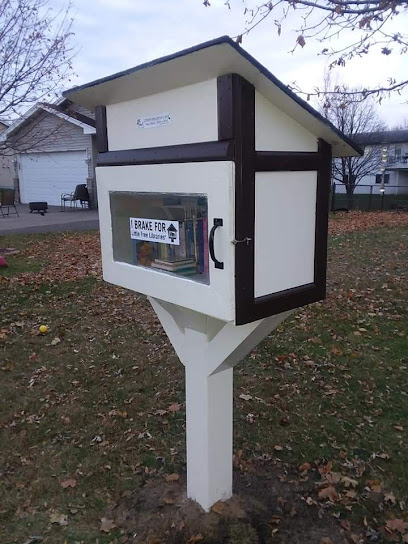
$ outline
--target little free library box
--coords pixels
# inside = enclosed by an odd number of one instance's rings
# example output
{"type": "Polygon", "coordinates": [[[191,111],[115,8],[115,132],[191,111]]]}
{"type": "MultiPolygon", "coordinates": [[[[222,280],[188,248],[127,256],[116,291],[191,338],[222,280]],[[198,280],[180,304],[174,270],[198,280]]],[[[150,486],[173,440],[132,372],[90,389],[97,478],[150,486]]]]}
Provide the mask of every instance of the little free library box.
{"type": "Polygon", "coordinates": [[[227,36],[67,91],[65,97],[96,112],[98,163],[96,171],[104,279],[109,282],[147,295],[186,370],[187,494],[208,510],[215,501],[230,498],[232,491],[232,431],[233,367],[296,308],[325,297],[328,209],[332,157],[361,155],[361,150],[227,36]]]}
{"type": "Polygon", "coordinates": [[[97,177],[104,278],[109,282],[239,325],[322,299],[325,295],[327,230],[331,158],[359,154],[359,148],[280,82],[265,68],[228,37],[223,37],[175,54],[73,89],[64,94],[71,100],[96,111],[98,151],[97,177]]]}

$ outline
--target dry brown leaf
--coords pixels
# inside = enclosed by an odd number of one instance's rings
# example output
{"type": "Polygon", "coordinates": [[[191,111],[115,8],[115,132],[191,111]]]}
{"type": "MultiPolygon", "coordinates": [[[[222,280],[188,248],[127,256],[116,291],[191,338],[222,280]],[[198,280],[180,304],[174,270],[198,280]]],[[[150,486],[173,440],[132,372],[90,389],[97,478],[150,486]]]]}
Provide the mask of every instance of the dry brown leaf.
{"type": "Polygon", "coordinates": [[[332,484],[336,484],[340,482],[341,478],[341,474],[336,472],[330,472],[324,475],[324,479],[329,483],[332,484]]]}
{"type": "Polygon", "coordinates": [[[171,412],[175,412],[180,410],[181,406],[180,404],[176,403],[174,403],[168,407],[168,411],[171,412]]]}
{"type": "Polygon", "coordinates": [[[347,520],[343,520],[340,522],[340,526],[344,529],[348,531],[351,529],[351,526],[349,521],[347,520]]]}
{"type": "Polygon", "coordinates": [[[247,401],[252,400],[253,397],[250,395],[246,394],[243,394],[239,395],[239,399],[240,398],[243,400],[247,401]]]}
{"type": "Polygon", "coordinates": [[[299,471],[302,472],[306,472],[312,469],[312,465],[309,463],[306,462],[299,466],[299,471]]]}
{"type": "Polygon", "coordinates": [[[394,504],[396,503],[396,499],[393,493],[391,492],[389,492],[384,494],[384,501],[389,503],[394,504]]]}
{"type": "Polygon", "coordinates": [[[333,486],[329,486],[329,487],[324,488],[319,491],[318,496],[320,500],[329,500],[334,503],[338,500],[338,494],[336,490],[333,486]]]}
{"type": "Polygon", "coordinates": [[[323,537],[320,544],[333,544],[333,541],[328,537],[323,537]]]}
{"type": "Polygon", "coordinates": [[[64,481],[60,482],[61,487],[66,488],[70,487],[73,488],[77,485],[77,481],[73,478],[72,478],[64,481]]]}
{"type": "Polygon", "coordinates": [[[204,540],[204,536],[200,533],[197,534],[192,536],[191,536],[188,542],[192,544],[194,544],[203,540],[204,540]]]}
{"type": "Polygon", "coordinates": [[[116,526],[113,519],[109,519],[105,517],[104,517],[100,519],[101,523],[100,527],[100,531],[102,531],[108,533],[113,529],[116,527],[116,526]]]}
{"type": "Polygon", "coordinates": [[[176,473],[172,473],[174,474],[167,475],[165,478],[165,479],[167,483],[171,483],[179,480],[180,479],[180,475],[176,473]]]}
{"type": "Polygon", "coordinates": [[[343,476],[340,481],[346,488],[352,487],[355,488],[358,484],[359,483],[355,480],[346,476],[343,476]]]}
{"type": "Polygon", "coordinates": [[[391,531],[396,531],[402,533],[406,532],[408,528],[408,522],[406,522],[402,519],[397,518],[389,520],[386,523],[386,528],[391,531]]]}
{"type": "Polygon", "coordinates": [[[394,429],[398,431],[403,431],[404,429],[404,427],[400,425],[394,425],[394,429]]]}
{"type": "Polygon", "coordinates": [[[212,506],[211,510],[220,515],[222,514],[225,509],[225,503],[218,501],[212,506]]]}
{"type": "Polygon", "coordinates": [[[61,341],[61,339],[57,337],[56,337],[51,341],[50,345],[53,346],[58,345],[61,341]]]}
{"type": "Polygon", "coordinates": [[[168,505],[170,505],[174,504],[175,500],[170,498],[165,497],[163,500],[164,503],[168,505]]]}
{"type": "Polygon", "coordinates": [[[274,448],[276,451],[282,451],[283,449],[283,447],[279,445],[275,445],[274,448]]]}
{"type": "Polygon", "coordinates": [[[54,512],[50,514],[50,522],[53,524],[58,524],[62,526],[67,526],[68,524],[68,516],[65,514],[59,514],[58,512],[54,512]]]}

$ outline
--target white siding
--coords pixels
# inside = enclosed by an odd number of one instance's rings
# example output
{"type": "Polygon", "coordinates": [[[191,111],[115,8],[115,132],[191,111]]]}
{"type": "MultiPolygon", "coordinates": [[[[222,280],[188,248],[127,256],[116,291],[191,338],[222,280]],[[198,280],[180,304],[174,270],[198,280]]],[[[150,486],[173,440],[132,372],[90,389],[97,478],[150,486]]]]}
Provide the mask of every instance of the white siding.
{"type": "Polygon", "coordinates": [[[263,95],[256,91],[255,96],[255,145],[257,151],[287,151],[312,152],[317,151],[317,140],[316,136],[309,132],[298,123],[285,114],[264,97],[263,95]]]}
{"type": "Polygon", "coordinates": [[[92,136],[84,134],[82,128],[58,117],[50,113],[42,111],[31,122],[21,128],[11,140],[15,142],[15,146],[19,149],[29,152],[48,151],[67,151],[88,149],[91,150],[92,143],[92,136]]]}
{"type": "Polygon", "coordinates": [[[107,106],[107,119],[109,150],[131,149],[209,141],[218,139],[217,110],[217,88],[216,79],[129,101],[113,104],[107,106]],[[156,128],[138,128],[137,119],[141,117],[150,117],[165,113],[171,115],[171,124],[156,128]]]}

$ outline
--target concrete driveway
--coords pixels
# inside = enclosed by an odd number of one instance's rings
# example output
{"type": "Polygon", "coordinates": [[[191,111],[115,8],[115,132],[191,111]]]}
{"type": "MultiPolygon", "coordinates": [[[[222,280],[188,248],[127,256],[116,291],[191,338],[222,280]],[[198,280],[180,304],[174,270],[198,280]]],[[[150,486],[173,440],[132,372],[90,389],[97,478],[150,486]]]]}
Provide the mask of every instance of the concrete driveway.
{"type": "Polygon", "coordinates": [[[22,233],[40,233],[66,231],[95,230],[99,228],[98,210],[78,209],[74,211],[67,210],[61,213],[59,206],[50,206],[44,216],[41,215],[36,212],[30,213],[29,205],[16,205],[20,217],[12,214],[3,218],[0,212],[0,235],[6,235],[22,233]]]}

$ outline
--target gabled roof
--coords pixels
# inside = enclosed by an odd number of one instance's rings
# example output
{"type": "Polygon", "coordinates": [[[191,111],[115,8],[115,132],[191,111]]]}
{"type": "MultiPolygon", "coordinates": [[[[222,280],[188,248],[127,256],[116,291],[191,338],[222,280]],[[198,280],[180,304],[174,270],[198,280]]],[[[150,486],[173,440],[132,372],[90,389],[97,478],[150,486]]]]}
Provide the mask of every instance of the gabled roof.
{"type": "Polygon", "coordinates": [[[282,111],[312,133],[332,145],[334,156],[353,156],[364,154],[361,149],[308,104],[294,93],[253,57],[226,35],[188,49],[140,65],[135,67],[69,90],[62,94],[67,98],[91,110],[98,104],[107,105],[158,93],[207,80],[229,73],[237,73],[254,85],[256,89],[282,111]]]}
{"type": "Polygon", "coordinates": [[[387,144],[404,143],[408,143],[408,130],[392,130],[390,131],[372,132],[357,134],[353,136],[353,140],[360,145],[376,145],[387,144]]]}
{"type": "Polygon", "coordinates": [[[0,135],[0,141],[5,141],[27,123],[35,116],[44,111],[52,114],[82,128],[85,135],[86,134],[95,134],[95,121],[91,118],[76,112],[66,110],[57,104],[39,103],[28,110],[5,130],[0,135]]]}

